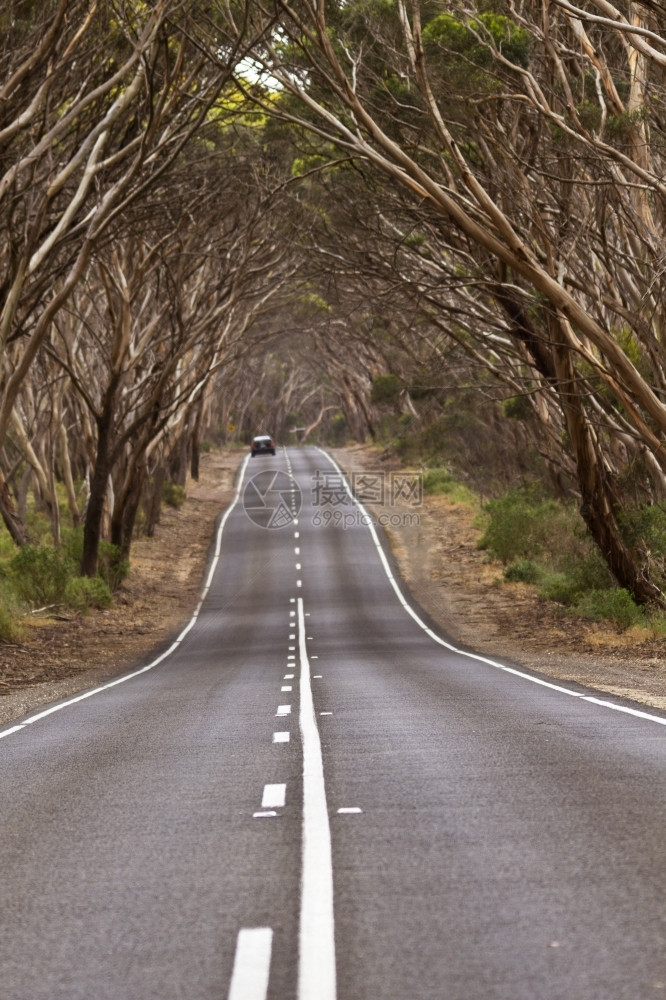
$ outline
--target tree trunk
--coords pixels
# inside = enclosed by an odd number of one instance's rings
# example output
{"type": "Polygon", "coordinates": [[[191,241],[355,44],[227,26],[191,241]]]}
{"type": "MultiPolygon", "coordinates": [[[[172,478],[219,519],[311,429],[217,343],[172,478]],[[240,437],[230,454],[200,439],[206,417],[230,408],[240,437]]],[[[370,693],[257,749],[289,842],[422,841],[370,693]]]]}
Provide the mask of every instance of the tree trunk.
{"type": "Polygon", "coordinates": [[[111,470],[111,460],[112,408],[107,404],[98,420],[98,439],[96,459],[90,485],[90,491],[86,510],[84,526],[83,553],[81,569],[82,575],[92,577],[96,575],[97,569],[99,543],[101,536],[103,515],[109,477],[111,470]]]}
{"type": "Polygon", "coordinates": [[[161,462],[156,469],[153,478],[152,488],[149,495],[147,506],[147,521],[145,530],[145,534],[149,537],[153,537],[156,526],[160,520],[162,501],[162,493],[164,484],[166,477],[166,468],[161,462]]]}
{"type": "Polygon", "coordinates": [[[558,390],[574,454],[581,497],[580,512],[591,534],[619,585],[629,591],[639,605],[654,604],[665,607],[666,599],[659,589],[649,578],[645,555],[626,544],[619,529],[618,514],[621,508],[611,473],[605,466],[596,444],[596,435],[585,413],[584,400],[569,349],[558,337],[558,342],[553,344],[553,356],[558,376],[558,390]]]}
{"type": "Polygon", "coordinates": [[[15,513],[13,501],[2,470],[0,470],[0,515],[15,544],[21,546],[27,543],[27,535],[26,530],[20,519],[15,513]]]}
{"type": "Polygon", "coordinates": [[[120,548],[123,557],[129,558],[134,527],[146,478],[146,472],[145,463],[134,470],[130,488],[123,497],[119,499],[114,510],[111,526],[111,542],[120,548]]]}

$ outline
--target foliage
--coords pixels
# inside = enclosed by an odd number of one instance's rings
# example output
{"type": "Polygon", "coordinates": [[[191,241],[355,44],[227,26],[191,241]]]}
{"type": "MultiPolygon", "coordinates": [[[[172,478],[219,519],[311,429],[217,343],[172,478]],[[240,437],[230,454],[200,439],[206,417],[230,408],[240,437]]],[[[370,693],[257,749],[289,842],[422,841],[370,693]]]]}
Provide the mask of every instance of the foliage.
{"type": "Polygon", "coordinates": [[[504,579],[537,585],[539,597],[560,604],[582,616],[596,620],[606,620],[623,629],[648,621],[645,610],[637,605],[628,591],[616,585],[599,551],[582,529],[579,517],[572,507],[539,496],[534,489],[511,491],[502,497],[484,505],[488,521],[478,545],[505,562],[504,579]]]}
{"type": "Polygon", "coordinates": [[[447,468],[427,468],[423,475],[423,489],[426,494],[435,495],[448,495],[453,502],[473,503],[474,499],[473,495],[467,487],[454,478],[453,474],[447,468]]]}
{"type": "Polygon", "coordinates": [[[489,520],[485,530],[478,543],[479,548],[487,550],[506,565],[517,558],[532,558],[541,556],[548,551],[555,528],[560,535],[562,518],[567,516],[565,509],[552,499],[541,499],[536,488],[524,489],[512,489],[503,496],[488,502],[484,507],[489,520]]]}
{"type": "Polygon", "coordinates": [[[515,559],[505,567],[503,574],[504,579],[510,582],[522,582],[530,584],[537,584],[543,577],[544,571],[537,563],[530,559],[520,557],[515,559]]]}
{"type": "Polygon", "coordinates": [[[592,590],[582,595],[577,602],[576,611],[583,616],[595,620],[608,620],[621,629],[626,629],[639,624],[643,624],[646,620],[645,610],[637,605],[627,590],[623,588],[614,588],[603,590],[592,590]]]}
{"type": "Polygon", "coordinates": [[[186,498],[186,492],[184,486],[169,482],[163,484],[162,495],[162,500],[169,506],[178,509],[182,506],[186,498]]]}
{"type": "Polygon", "coordinates": [[[91,607],[102,609],[110,608],[112,601],[112,596],[108,584],[100,577],[87,577],[75,576],[68,580],[65,592],[65,604],[77,610],[84,611],[91,607]]]}
{"type": "Polygon", "coordinates": [[[97,575],[103,580],[112,593],[118,588],[129,572],[129,559],[123,555],[119,547],[102,539],[99,544],[99,554],[97,575]]]}
{"type": "Polygon", "coordinates": [[[523,420],[527,420],[532,414],[532,409],[528,397],[523,395],[509,397],[502,402],[502,410],[505,417],[510,419],[523,420]]]}
{"type": "Polygon", "coordinates": [[[434,18],[423,30],[424,41],[442,44],[450,51],[463,55],[478,66],[489,66],[494,60],[489,46],[494,46],[506,59],[521,67],[528,67],[530,58],[531,38],[528,32],[502,14],[485,13],[473,19],[466,25],[448,13],[443,13],[434,18]]]}
{"type": "Polygon", "coordinates": [[[19,623],[20,609],[18,601],[9,581],[4,578],[0,578],[0,641],[9,642],[18,642],[22,637],[22,630],[19,623]]]}
{"type": "Polygon", "coordinates": [[[398,403],[402,389],[402,385],[399,378],[392,373],[377,375],[373,380],[370,399],[373,404],[378,405],[394,406],[398,403]]]}
{"type": "Polygon", "coordinates": [[[41,606],[66,603],[66,594],[68,582],[77,570],[65,551],[53,547],[27,545],[21,547],[10,563],[11,580],[13,588],[20,599],[30,605],[41,606]]]}

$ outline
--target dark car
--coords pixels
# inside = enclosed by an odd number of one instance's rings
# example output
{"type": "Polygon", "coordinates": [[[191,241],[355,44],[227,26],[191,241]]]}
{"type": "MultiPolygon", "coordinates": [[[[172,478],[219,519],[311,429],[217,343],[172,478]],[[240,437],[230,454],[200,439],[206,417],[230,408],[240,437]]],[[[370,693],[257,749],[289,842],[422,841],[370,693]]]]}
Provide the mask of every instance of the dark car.
{"type": "Polygon", "coordinates": [[[275,455],[275,444],[272,438],[266,435],[255,436],[251,445],[251,456],[253,457],[258,454],[270,454],[275,455]]]}

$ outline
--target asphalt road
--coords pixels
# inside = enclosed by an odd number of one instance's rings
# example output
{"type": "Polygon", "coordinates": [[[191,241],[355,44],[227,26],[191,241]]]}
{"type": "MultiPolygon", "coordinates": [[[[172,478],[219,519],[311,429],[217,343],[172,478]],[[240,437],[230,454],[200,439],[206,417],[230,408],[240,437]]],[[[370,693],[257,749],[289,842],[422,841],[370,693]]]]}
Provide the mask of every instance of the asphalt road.
{"type": "Polygon", "coordinates": [[[166,655],[112,685],[37,713],[0,731],[1,817],[0,1000],[416,1000],[644,1000],[666,994],[666,717],[634,705],[551,683],[513,666],[456,652],[401,600],[361,510],[352,506],[334,467],[317,449],[304,448],[253,459],[225,524],[198,615],[166,655]]]}

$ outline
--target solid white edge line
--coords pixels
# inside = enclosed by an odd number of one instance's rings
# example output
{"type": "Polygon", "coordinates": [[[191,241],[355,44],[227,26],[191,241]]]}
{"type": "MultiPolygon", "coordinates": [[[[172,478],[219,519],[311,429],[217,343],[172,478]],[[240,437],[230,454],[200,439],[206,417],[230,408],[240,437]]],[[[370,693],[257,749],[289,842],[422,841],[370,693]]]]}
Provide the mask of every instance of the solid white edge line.
{"type": "Polygon", "coordinates": [[[653,715],[647,712],[600,699],[542,679],[477,654],[462,650],[444,640],[429,628],[405,599],[392,573],[370,515],[361,502],[353,495],[345,475],[334,459],[321,448],[316,448],[330,462],[340,475],[346,491],[361,513],[369,530],[387,577],[401,605],[423,631],[436,643],[461,656],[467,657],[551,690],[634,717],[666,726],[666,718],[653,715]]]}
{"type": "Polygon", "coordinates": [[[139,669],[100,686],[96,687],[56,705],[52,706],[25,719],[21,724],[0,732],[0,739],[17,731],[52,714],[132,679],[156,667],[174,652],[195,625],[208,592],[220,557],[223,530],[230,515],[239,499],[249,458],[247,455],[241,467],[238,482],[233,499],[220,521],[217,533],[215,550],[209,571],[197,606],[190,620],[169,648],[149,664],[139,669]]]}
{"type": "Polygon", "coordinates": [[[334,923],[333,877],[330,828],[324,779],[321,743],[315,714],[306,646],[303,601],[299,597],[298,606],[300,664],[300,725],[303,749],[303,801],[302,868],[299,944],[298,1000],[336,1000],[336,977],[334,923]]]}
{"type": "Polygon", "coordinates": [[[246,928],[240,930],[238,935],[231,981],[227,1000],[265,1000],[268,988],[273,934],[272,928],[246,928]]]}

